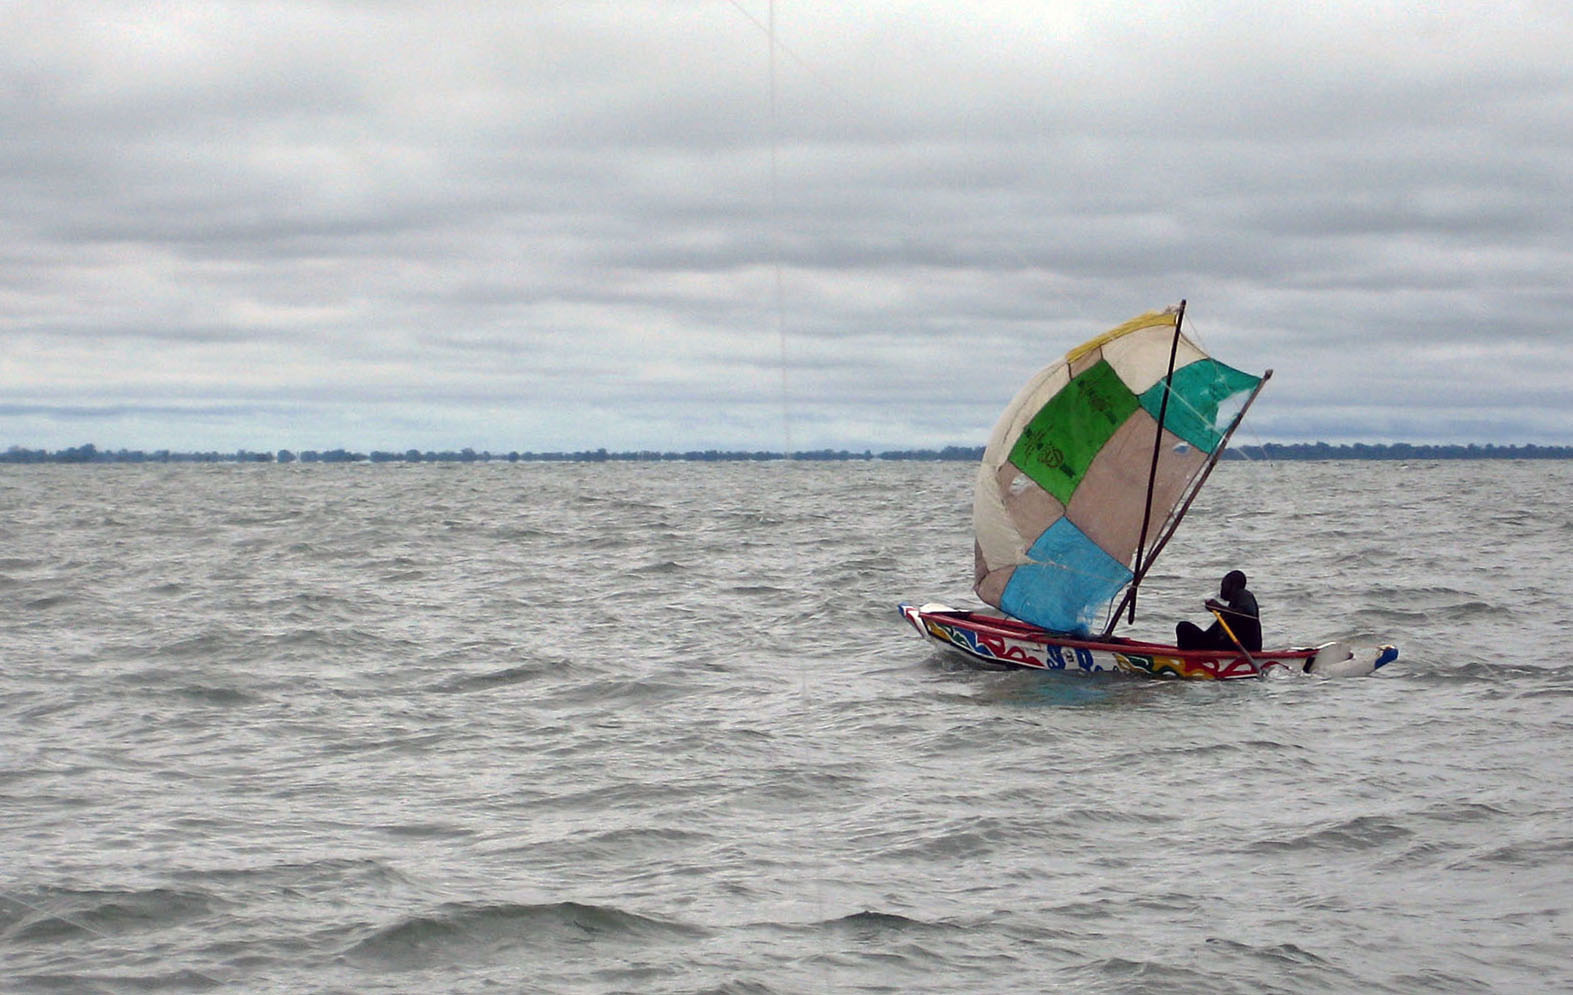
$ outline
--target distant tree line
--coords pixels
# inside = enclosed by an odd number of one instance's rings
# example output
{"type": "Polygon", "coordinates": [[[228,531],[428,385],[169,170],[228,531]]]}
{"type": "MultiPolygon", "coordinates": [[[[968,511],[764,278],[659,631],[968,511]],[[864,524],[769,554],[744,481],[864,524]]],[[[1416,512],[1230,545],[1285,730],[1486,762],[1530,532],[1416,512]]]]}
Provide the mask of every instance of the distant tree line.
{"type": "Polygon", "coordinates": [[[1247,445],[1232,448],[1225,453],[1226,458],[1278,461],[1283,460],[1423,460],[1494,459],[1573,459],[1573,446],[1469,444],[1415,444],[1405,443],[1373,444],[1361,443],[1333,445],[1323,442],[1312,443],[1247,445]]]}
{"type": "MultiPolygon", "coordinates": [[[[346,449],[262,452],[102,450],[91,444],[53,451],[12,446],[0,455],[0,464],[91,463],[402,463],[545,462],[743,462],[788,459],[782,452],[717,450],[661,451],[609,451],[605,449],[551,452],[513,451],[501,454],[467,448],[456,451],[381,451],[359,452],[346,449]]],[[[1303,460],[1573,459],[1573,446],[1469,444],[1333,444],[1311,443],[1248,445],[1227,450],[1224,458],[1277,461],[1303,460]]],[[[790,459],[801,461],[939,461],[978,462],[984,447],[949,446],[939,449],[888,450],[880,452],[824,449],[792,452],[790,459]]]]}
{"type": "MultiPolygon", "coordinates": [[[[468,448],[456,451],[354,451],[346,449],[262,452],[243,450],[229,452],[209,451],[183,452],[167,450],[102,450],[91,444],[54,451],[13,446],[0,455],[0,463],[418,463],[525,462],[755,462],[788,459],[782,452],[758,450],[612,451],[602,448],[594,450],[496,453],[468,448]]],[[[821,449],[792,452],[790,459],[804,461],[865,461],[879,459],[980,460],[983,448],[948,447],[944,450],[884,452],[821,449]]]]}

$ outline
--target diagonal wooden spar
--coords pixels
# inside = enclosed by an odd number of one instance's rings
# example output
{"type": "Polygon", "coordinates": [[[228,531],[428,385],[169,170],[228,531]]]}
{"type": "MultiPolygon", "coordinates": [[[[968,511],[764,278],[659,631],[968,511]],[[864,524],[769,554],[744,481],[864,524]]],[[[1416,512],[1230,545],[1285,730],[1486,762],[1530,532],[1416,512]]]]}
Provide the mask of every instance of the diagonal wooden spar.
{"type": "Polygon", "coordinates": [[[1140,563],[1131,583],[1126,589],[1125,595],[1111,617],[1103,632],[1103,638],[1109,637],[1118,623],[1120,616],[1134,598],[1136,588],[1173,535],[1226,449],[1230,439],[1263,388],[1273,375],[1273,370],[1268,368],[1250,393],[1244,404],[1234,417],[1208,461],[1192,486],[1184,501],[1169,521],[1144,562],[1140,563]]]}

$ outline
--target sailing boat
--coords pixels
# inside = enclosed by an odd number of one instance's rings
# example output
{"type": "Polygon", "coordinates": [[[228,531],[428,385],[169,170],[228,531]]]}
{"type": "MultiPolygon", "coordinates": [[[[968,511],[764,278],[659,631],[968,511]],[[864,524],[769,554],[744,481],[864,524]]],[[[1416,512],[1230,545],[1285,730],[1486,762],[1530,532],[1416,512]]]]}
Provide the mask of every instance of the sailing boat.
{"type": "Polygon", "coordinates": [[[985,449],[974,496],[975,594],[998,613],[954,609],[944,604],[900,605],[899,610],[921,635],[978,661],[1011,667],[1091,672],[1116,671],[1164,677],[1223,680],[1257,677],[1278,670],[1333,676],[1367,675],[1398,657],[1393,646],[1357,647],[1339,641],[1307,648],[1183,650],[1173,645],[1138,641],[1113,635],[1122,616],[1134,621],[1138,588],[1217,464],[1229,439],[1273,371],[1255,376],[1208,357],[1182,330],[1185,301],[1175,307],[1139,316],[1073,349],[1029,380],[1002,414],[985,449]],[[1225,426],[1220,415],[1239,405],[1225,426]]]}

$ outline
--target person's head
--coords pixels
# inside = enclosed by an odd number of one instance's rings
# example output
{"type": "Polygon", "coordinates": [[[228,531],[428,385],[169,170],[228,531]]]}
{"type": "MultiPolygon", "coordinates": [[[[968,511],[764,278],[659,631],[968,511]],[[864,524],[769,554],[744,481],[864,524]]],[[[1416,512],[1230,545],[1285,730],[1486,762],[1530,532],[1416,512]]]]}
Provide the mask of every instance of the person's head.
{"type": "Polygon", "coordinates": [[[1223,577],[1220,586],[1220,596],[1226,599],[1230,598],[1246,587],[1247,581],[1246,575],[1240,570],[1232,570],[1223,577]]]}

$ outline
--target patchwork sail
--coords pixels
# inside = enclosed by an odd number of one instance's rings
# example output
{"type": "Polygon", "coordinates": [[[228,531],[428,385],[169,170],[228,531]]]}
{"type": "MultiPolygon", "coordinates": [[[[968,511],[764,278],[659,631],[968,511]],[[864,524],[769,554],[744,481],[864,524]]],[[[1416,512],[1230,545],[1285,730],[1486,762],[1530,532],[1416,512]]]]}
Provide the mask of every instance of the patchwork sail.
{"type": "Polygon", "coordinates": [[[1114,598],[1138,580],[1217,457],[1232,427],[1219,423],[1237,398],[1256,391],[1263,379],[1213,360],[1181,332],[1184,302],[1178,308],[1143,315],[1083,344],[1032,378],[1007,408],[991,434],[979,473],[974,497],[975,594],[1012,617],[1058,632],[1084,634],[1103,621],[1114,598]]]}

